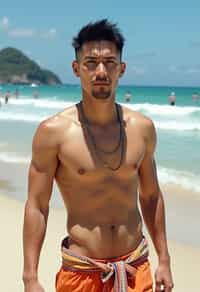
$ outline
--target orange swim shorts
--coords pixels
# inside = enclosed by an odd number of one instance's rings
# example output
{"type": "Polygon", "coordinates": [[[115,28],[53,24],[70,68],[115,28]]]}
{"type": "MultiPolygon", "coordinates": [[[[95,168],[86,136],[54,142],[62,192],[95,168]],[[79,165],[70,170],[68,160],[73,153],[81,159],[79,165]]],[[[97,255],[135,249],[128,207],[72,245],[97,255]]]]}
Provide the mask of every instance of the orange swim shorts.
{"type": "MultiPolygon", "coordinates": [[[[56,277],[56,292],[102,292],[104,284],[102,282],[100,278],[100,273],[98,272],[87,273],[83,272],[77,272],[67,271],[61,268],[56,277]]],[[[149,263],[148,261],[144,262],[144,263],[137,267],[137,271],[135,277],[131,279],[130,277],[128,280],[128,292],[152,292],[153,290],[152,278],[149,263]]],[[[114,280],[110,279],[107,287],[106,292],[114,292],[114,280]]]]}
{"type": "MultiPolygon", "coordinates": [[[[82,261],[79,261],[78,256],[68,253],[68,249],[67,252],[66,257],[67,263],[71,263],[71,270],[65,267],[65,262],[56,276],[56,292],[119,292],[123,291],[132,292],[153,292],[153,284],[149,261],[146,257],[142,262],[135,263],[134,268],[135,271],[133,276],[127,275],[127,289],[121,288],[123,290],[118,289],[118,285],[114,286],[114,279],[116,275],[111,276],[104,284],[101,277],[102,273],[99,271],[90,271],[90,269],[82,270],[73,269],[74,266],[81,268],[81,264],[86,264],[82,261]]],[[[128,254],[120,257],[109,259],[109,263],[115,263],[124,262],[134,254],[138,254],[138,249],[128,254]]],[[[107,260],[95,260],[96,263],[107,263],[107,260]]],[[[144,251],[144,243],[142,247],[144,251]]]]}

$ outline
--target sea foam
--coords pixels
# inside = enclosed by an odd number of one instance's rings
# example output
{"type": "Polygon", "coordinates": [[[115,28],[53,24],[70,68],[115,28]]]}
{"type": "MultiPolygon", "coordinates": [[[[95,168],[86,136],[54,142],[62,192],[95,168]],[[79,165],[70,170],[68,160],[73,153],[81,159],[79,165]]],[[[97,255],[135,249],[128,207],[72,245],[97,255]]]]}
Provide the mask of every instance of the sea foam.
{"type": "Polygon", "coordinates": [[[196,192],[200,194],[200,186],[199,182],[200,180],[200,176],[189,172],[172,169],[162,167],[158,167],[158,176],[161,183],[166,184],[175,184],[180,186],[184,188],[185,189],[190,190],[196,192]]]}
{"type": "MultiPolygon", "coordinates": [[[[161,105],[148,103],[136,104],[126,104],[122,103],[122,105],[123,105],[130,108],[130,109],[145,113],[146,114],[154,115],[167,116],[184,116],[198,114],[200,118],[200,107],[196,106],[179,106],[161,105]]],[[[20,98],[22,99],[10,99],[9,102],[10,104],[18,106],[27,106],[31,105],[38,108],[63,109],[72,105],[76,103],[73,102],[65,101],[64,100],[46,99],[20,98]]]]}
{"type": "Polygon", "coordinates": [[[184,106],[178,106],[162,105],[146,103],[142,103],[144,104],[129,104],[131,105],[123,104],[123,105],[130,108],[130,109],[145,113],[146,114],[164,116],[184,116],[198,114],[200,118],[200,107],[184,106]]]}
{"type": "MultiPolygon", "coordinates": [[[[190,172],[183,171],[167,168],[163,168],[165,167],[158,166],[158,175],[160,183],[165,184],[173,184],[178,185],[187,190],[190,191],[196,192],[200,194],[200,184],[199,186],[200,176],[196,175],[190,172]]],[[[1,152],[0,155],[0,161],[4,162],[5,163],[22,164],[26,164],[30,163],[31,157],[29,156],[23,156],[23,154],[6,152],[1,152]]]]}
{"type": "Polygon", "coordinates": [[[19,154],[16,153],[4,152],[2,153],[0,153],[0,161],[7,163],[22,164],[26,164],[30,162],[31,158],[27,156],[23,156],[19,154]]]}
{"type": "MultiPolygon", "coordinates": [[[[168,105],[160,105],[144,103],[145,104],[124,104],[125,106],[137,111],[141,112],[146,115],[150,117],[154,122],[157,129],[165,130],[182,131],[190,131],[195,132],[200,131],[200,107],[194,107],[190,106],[186,107],[181,107],[177,106],[173,107],[168,105]]],[[[2,110],[0,110],[0,120],[15,121],[21,121],[31,123],[38,123],[59,111],[64,109],[74,104],[74,102],[62,101],[46,99],[41,99],[24,98],[20,99],[11,99],[8,105],[2,107],[2,110]]]]}

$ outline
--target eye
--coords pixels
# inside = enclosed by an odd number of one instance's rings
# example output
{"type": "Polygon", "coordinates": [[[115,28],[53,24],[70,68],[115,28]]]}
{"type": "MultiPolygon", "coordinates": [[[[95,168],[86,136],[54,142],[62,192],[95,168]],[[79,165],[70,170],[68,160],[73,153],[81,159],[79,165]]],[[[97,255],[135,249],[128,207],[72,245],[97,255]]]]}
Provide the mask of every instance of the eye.
{"type": "Polygon", "coordinates": [[[88,60],[85,64],[89,70],[95,69],[96,67],[96,62],[93,60],[88,60]]]}
{"type": "Polygon", "coordinates": [[[117,66],[117,63],[113,60],[107,60],[106,63],[106,67],[109,68],[113,68],[117,66]]]}

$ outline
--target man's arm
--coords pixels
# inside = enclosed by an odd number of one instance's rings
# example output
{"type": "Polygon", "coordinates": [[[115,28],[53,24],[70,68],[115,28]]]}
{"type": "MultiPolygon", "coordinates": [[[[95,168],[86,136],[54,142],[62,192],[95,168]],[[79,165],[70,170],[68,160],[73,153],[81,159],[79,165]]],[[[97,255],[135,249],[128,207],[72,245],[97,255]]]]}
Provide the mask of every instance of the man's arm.
{"type": "Polygon", "coordinates": [[[24,264],[23,279],[26,292],[37,292],[44,291],[38,281],[38,277],[37,273],[39,261],[39,257],[46,230],[49,208],[49,201],[51,196],[54,177],[57,167],[57,150],[56,139],[52,138],[53,130],[50,122],[43,122],[37,130],[33,140],[32,159],[29,172],[28,197],[25,207],[23,235],[24,259],[24,264]]]}
{"type": "Polygon", "coordinates": [[[156,292],[161,291],[161,286],[162,284],[165,288],[164,292],[168,292],[172,290],[173,286],[171,271],[170,266],[170,259],[167,244],[166,232],[165,215],[165,210],[163,196],[159,186],[156,169],[156,164],[154,158],[154,153],[156,145],[156,134],[154,126],[151,120],[145,118],[145,134],[146,150],[144,158],[140,166],[139,172],[140,186],[140,190],[139,195],[141,208],[143,216],[145,222],[155,247],[158,256],[158,260],[159,264],[155,275],[156,279],[156,292]]]}

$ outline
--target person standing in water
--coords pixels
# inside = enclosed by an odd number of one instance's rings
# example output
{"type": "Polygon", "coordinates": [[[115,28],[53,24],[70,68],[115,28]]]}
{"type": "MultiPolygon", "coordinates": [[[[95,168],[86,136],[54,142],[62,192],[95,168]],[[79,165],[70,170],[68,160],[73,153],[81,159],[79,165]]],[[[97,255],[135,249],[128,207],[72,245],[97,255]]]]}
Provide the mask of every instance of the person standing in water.
{"type": "Polygon", "coordinates": [[[36,90],[33,92],[33,96],[36,100],[39,96],[39,94],[38,90],[36,90]]]}
{"type": "Polygon", "coordinates": [[[18,99],[19,97],[19,90],[17,88],[14,93],[15,98],[18,99]]]}
{"type": "Polygon", "coordinates": [[[176,97],[175,92],[171,92],[171,94],[170,94],[168,99],[170,104],[170,105],[174,106],[176,102],[176,97]]]}
{"type": "Polygon", "coordinates": [[[8,90],[5,95],[5,104],[7,104],[9,100],[10,96],[10,91],[8,90]]]}
{"type": "Polygon", "coordinates": [[[129,91],[127,91],[125,95],[125,100],[126,102],[130,102],[132,97],[131,92],[129,91]]]}
{"type": "Polygon", "coordinates": [[[197,102],[199,99],[199,94],[196,92],[195,91],[192,95],[192,100],[193,102],[197,102]]]}

